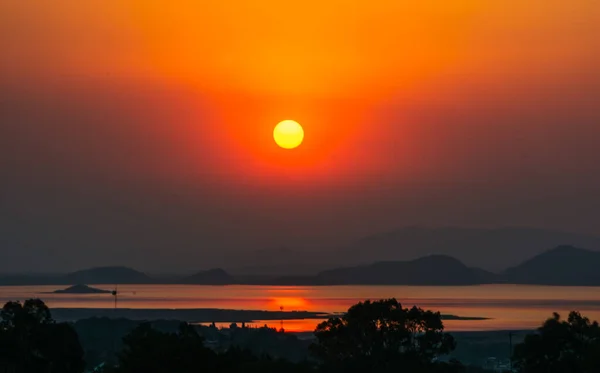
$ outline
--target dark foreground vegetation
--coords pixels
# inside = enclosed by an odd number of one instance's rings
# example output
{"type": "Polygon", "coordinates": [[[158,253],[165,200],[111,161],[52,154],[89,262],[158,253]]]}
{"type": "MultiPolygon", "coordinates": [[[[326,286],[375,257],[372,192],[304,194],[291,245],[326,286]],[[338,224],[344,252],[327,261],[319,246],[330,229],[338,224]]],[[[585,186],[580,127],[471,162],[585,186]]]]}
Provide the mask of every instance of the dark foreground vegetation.
{"type": "MultiPolygon", "coordinates": [[[[0,373],[81,373],[87,371],[122,373],[201,373],[304,372],[327,373],[347,372],[466,373],[484,372],[483,368],[469,367],[450,357],[458,345],[455,338],[444,331],[441,314],[416,308],[404,308],[394,299],[371,302],[367,301],[351,307],[345,315],[332,318],[316,327],[314,341],[305,341],[289,334],[266,328],[253,329],[235,325],[229,328],[226,341],[222,340],[224,333],[215,327],[200,327],[184,323],[175,326],[172,322],[126,324],[129,329],[121,341],[110,338],[129,320],[121,320],[121,327],[114,320],[100,319],[72,324],[55,322],[47,306],[40,300],[7,303],[0,312],[0,373]],[[83,349],[83,345],[93,346],[95,342],[99,349],[83,349]]],[[[595,323],[573,311],[565,321],[556,314],[515,346],[512,362],[514,371],[525,373],[600,373],[600,327],[595,323]]]]}

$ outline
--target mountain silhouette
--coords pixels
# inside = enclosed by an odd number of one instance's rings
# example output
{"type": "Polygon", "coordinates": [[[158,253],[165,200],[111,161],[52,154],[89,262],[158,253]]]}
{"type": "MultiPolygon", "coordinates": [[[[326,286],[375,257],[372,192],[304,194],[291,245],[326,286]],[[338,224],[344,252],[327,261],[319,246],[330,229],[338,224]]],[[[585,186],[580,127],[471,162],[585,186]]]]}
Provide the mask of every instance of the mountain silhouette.
{"type": "Polygon", "coordinates": [[[324,270],[337,267],[361,266],[376,262],[397,261],[407,261],[430,255],[446,255],[456,258],[470,267],[482,268],[488,271],[499,273],[551,248],[566,244],[600,251],[600,237],[552,230],[522,227],[480,228],[409,226],[364,237],[336,247],[302,248],[285,247],[251,251],[229,258],[226,267],[229,273],[242,275],[257,274],[285,276],[289,275],[298,276],[312,275],[324,270]]]}
{"type": "Polygon", "coordinates": [[[600,286],[600,252],[587,250],[570,246],[563,245],[547,251],[530,259],[515,267],[506,270],[503,274],[507,282],[525,284],[552,285],[591,286],[600,286]]]}
{"type": "Polygon", "coordinates": [[[110,290],[105,290],[91,287],[82,284],[78,284],[64,289],[56,290],[51,293],[62,294],[109,294],[113,292],[110,290]]]}
{"type": "MultiPolygon", "coordinates": [[[[499,272],[522,263],[526,259],[541,253],[550,248],[565,244],[593,249],[600,249],[600,237],[591,236],[551,230],[516,227],[510,227],[491,229],[444,227],[438,228],[416,227],[407,227],[396,230],[363,238],[346,247],[339,249],[334,257],[341,258],[347,262],[342,264],[356,265],[382,261],[410,260],[431,254],[447,255],[458,259],[468,266],[482,268],[488,271],[499,272]]],[[[326,262],[336,263],[327,257],[326,262]]]]}
{"type": "Polygon", "coordinates": [[[236,282],[235,278],[222,269],[218,268],[199,272],[183,279],[184,280],[179,281],[184,284],[212,285],[223,285],[232,284],[236,282]]]}
{"type": "MultiPolygon", "coordinates": [[[[580,286],[600,286],[600,252],[563,245],[534,256],[530,259],[499,274],[467,265],[455,258],[447,255],[431,255],[412,260],[402,261],[377,261],[371,264],[350,266],[341,266],[312,275],[300,276],[291,274],[283,276],[249,275],[232,275],[220,268],[201,271],[190,276],[179,278],[153,278],[139,271],[126,267],[100,267],[83,270],[64,275],[17,275],[0,277],[0,285],[59,285],[76,283],[105,284],[174,284],[223,285],[243,284],[248,285],[470,285],[499,283],[580,286]]],[[[75,292],[80,288],[76,287],[64,291],[75,292]]]]}
{"type": "Polygon", "coordinates": [[[66,280],[68,283],[89,284],[144,284],[154,282],[151,278],[145,274],[131,268],[119,266],[114,266],[112,267],[98,267],[77,271],[66,275],[66,280]]]}
{"type": "MultiPolygon", "coordinates": [[[[325,271],[318,274],[318,281],[323,284],[348,285],[356,284],[367,285],[469,285],[487,282],[490,278],[484,278],[485,271],[469,268],[457,259],[442,255],[433,255],[410,261],[378,262],[370,265],[346,268],[341,268],[325,271]]],[[[489,273],[489,277],[494,276],[489,273]]]]}

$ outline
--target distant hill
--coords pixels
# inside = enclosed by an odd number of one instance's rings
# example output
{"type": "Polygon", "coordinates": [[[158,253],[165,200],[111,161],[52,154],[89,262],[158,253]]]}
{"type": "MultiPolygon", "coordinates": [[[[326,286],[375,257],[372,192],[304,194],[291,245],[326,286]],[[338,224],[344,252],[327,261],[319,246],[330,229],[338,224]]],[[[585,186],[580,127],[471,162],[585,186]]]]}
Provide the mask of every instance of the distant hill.
{"type": "Polygon", "coordinates": [[[571,246],[560,246],[536,256],[515,267],[506,270],[503,274],[507,282],[525,284],[554,285],[589,286],[600,286],[600,252],[592,251],[578,248],[571,246]]]}
{"type": "MultiPolygon", "coordinates": [[[[153,278],[143,273],[127,267],[100,267],[74,272],[67,275],[16,275],[0,277],[0,285],[35,285],[102,284],[172,284],[225,285],[235,284],[258,285],[425,285],[467,285],[501,283],[575,286],[580,285],[600,286],[600,252],[563,245],[536,255],[524,262],[497,274],[465,264],[460,260],[448,255],[431,255],[411,260],[377,261],[371,264],[341,266],[312,275],[299,275],[291,274],[283,276],[247,275],[234,276],[220,268],[202,271],[186,277],[175,279],[170,276],[163,278],[153,278]]],[[[68,288],[64,292],[78,293],[79,288],[68,288]]]]}
{"type": "Polygon", "coordinates": [[[543,252],[549,248],[567,244],[579,247],[586,247],[593,250],[600,250],[600,237],[591,236],[550,230],[514,227],[491,229],[444,227],[438,228],[416,227],[406,227],[393,231],[369,236],[337,250],[332,254],[324,250],[320,255],[320,261],[326,263],[337,263],[337,265],[357,265],[371,263],[375,261],[401,261],[410,260],[428,255],[447,255],[458,259],[468,266],[482,268],[496,273],[519,264],[525,260],[543,252]]]}
{"type": "Polygon", "coordinates": [[[66,275],[66,281],[69,283],[73,283],[102,284],[142,284],[155,282],[150,277],[143,273],[127,267],[113,266],[115,267],[98,267],[74,272],[66,275]]]}
{"type": "Polygon", "coordinates": [[[54,291],[53,293],[60,294],[109,294],[113,292],[110,290],[106,290],[90,287],[86,285],[79,284],[63,289],[54,291]]]}
{"type": "MultiPolygon", "coordinates": [[[[307,253],[303,253],[303,258],[301,259],[293,257],[290,262],[270,265],[268,264],[264,264],[226,268],[227,272],[237,277],[252,276],[266,276],[270,277],[287,276],[310,276],[315,275],[321,271],[329,269],[334,265],[317,262],[305,263],[302,262],[307,260],[307,253]]],[[[278,253],[274,252],[273,256],[278,257],[278,253]]],[[[308,255],[313,255],[312,253],[308,255]]]]}
{"type": "Polygon", "coordinates": [[[218,268],[199,272],[183,279],[178,283],[187,284],[210,285],[224,285],[236,283],[236,281],[234,277],[230,275],[223,269],[218,268]]]}
{"type": "Polygon", "coordinates": [[[600,251],[600,237],[552,230],[523,227],[479,228],[409,226],[368,236],[337,247],[301,248],[275,248],[251,251],[228,260],[226,270],[233,275],[308,276],[333,267],[366,265],[375,262],[412,260],[429,255],[447,255],[458,259],[470,267],[480,268],[493,272],[501,272],[551,248],[561,245],[571,245],[600,251]]]}
{"type": "Polygon", "coordinates": [[[493,275],[482,270],[469,268],[459,261],[451,257],[440,255],[433,255],[410,261],[378,262],[370,265],[335,269],[322,272],[317,276],[318,282],[324,284],[342,284],[346,285],[355,284],[378,285],[470,285],[488,282],[493,275]]]}

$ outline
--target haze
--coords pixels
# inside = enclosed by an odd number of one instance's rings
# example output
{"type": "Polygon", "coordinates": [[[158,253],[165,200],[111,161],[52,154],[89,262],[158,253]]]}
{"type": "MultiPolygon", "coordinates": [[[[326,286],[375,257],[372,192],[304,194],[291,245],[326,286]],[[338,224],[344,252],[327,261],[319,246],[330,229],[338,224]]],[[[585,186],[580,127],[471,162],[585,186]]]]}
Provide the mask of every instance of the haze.
{"type": "Polygon", "coordinates": [[[285,247],[307,252],[311,260],[362,237],[411,225],[482,227],[527,226],[600,236],[600,110],[600,6],[596,0],[498,0],[430,1],[330,2],[232,1],[222,5],[215,2],[95,1],[56,0],[51,2],[0,1],[0,272],[54,272],[115,263],[153,271],[187,271],[229,264],[258,250],[285,247]],[[303,124],[306,134],[304,145],[286,153],[272,142],[273,125],[289,117],[303,124]]]}

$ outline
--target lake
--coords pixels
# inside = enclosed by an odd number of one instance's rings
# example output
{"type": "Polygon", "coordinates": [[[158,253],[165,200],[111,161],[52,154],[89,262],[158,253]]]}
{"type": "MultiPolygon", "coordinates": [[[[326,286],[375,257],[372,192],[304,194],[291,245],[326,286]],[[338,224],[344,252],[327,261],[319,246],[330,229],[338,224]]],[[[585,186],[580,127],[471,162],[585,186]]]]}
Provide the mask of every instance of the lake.
{"type": "MultiPolygon", "coordinates": [[[[443,323],[449,331],[468,331],[528,329],[537,327],[555,311],[566,317],[569,310],[577,310],[594,320],[600,319],[600,287],[558,287],[515,285],[446,286],[211,286],[189,285],[121,285],[119,289],[118,308],[140,308],[161,309],[184,308],[212,308],[277,311],[282,307],[284,311],[301,310],[332,313],[345,311],[351,305],[366,299],[397,298],[405,307],[414,305],[448,314],[466,317],[486,317],[490,320],[448,320],[443,323]]],[[[0,302],[33,298],[41,298],[52,308],[114,308],[114,298],[109,294],[76,295],[72,294],[45,294],[66,286],[0,286],[0,302]]],[[[291,331],[308,331],[313,329],[319,320],[286,320],[284,329],[291,331]]],[[[256,324],[280,327],[280,322],[262,322],[258,319],[256,324]]],[[[112,286],[90,285],[102,289],[112,290],[112,286]]]]}

